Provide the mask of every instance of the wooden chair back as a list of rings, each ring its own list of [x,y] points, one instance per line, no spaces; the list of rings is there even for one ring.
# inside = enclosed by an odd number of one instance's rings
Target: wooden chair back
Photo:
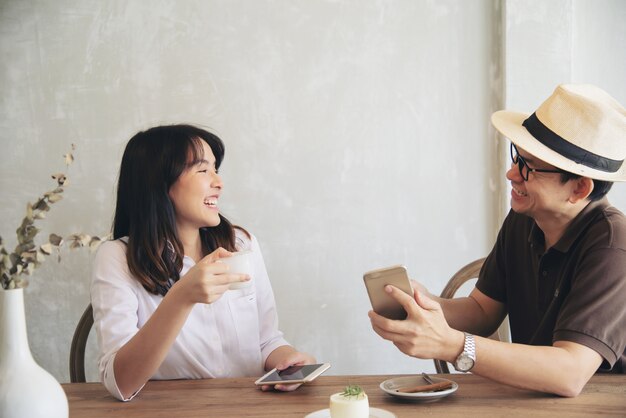
[[[70,356],[70,379],[72,383],[81,382],[86,382],[85,371],[85,350],[90,331],[94,322],[92,305],[89,304],[80,319],[74,333],[71,345]]]
[[[486,258],[480,258],[465,265],[453,275],[439,296],[448,299],[453,298],[461,286],[470,280],[478,278],[478,276]],[[504,340],[508,334],[508,321],[505,319],[499,329],[493,334],[489,338],[497,340]],[[450,373],[450,372],[447,362],[435,359],[434,361],[437,373]]]

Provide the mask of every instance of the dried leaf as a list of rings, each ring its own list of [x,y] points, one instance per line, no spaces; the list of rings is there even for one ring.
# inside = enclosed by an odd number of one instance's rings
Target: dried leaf
[[[35,219],[39,220],[47,218],[45,212],[39,211],[35,213],[34,218]]]
[[[62,187],[56,187],[53,191],[49,191],[44,194],[44,197],[47,198],[52,195],[55,194],[62,194],[64,190]]]
[[[49,211],[50,209],[49,205],[46,202],[44,198],[40,198],[35,204],[33,207],[34,210],[43,211]]]
[[[40,246],[40,250],[46,255],[50,255],[51,254],[53,249],[53,245],[49,242]]]
[[[90,252],[91,250],[92,252],[96,250],[102,242],[102,239],[94,235],[89,243]]]
[[[63,196],[59,194],[51,193],[48,197],[48,201],[51,203],[55,203],[59,201],[63,198]]]
[[[26,218],[33,219],[34,215],[33,214],[33,207],[31,203],[29,202],[27,203]]]
[[[28,281],[21,277],[15,277],[14,280],[16,287],[21,288],[26,288],[28,285]]]
[[[70,248],[72,248],[85,247],[89,245],[91,240],[91,236],[86,234],[74,234],[69,237],[69,238],[72,242],[71,241]]]
[[[64,154],[64,157],[66,166],[69,166],[74,160],[74,158],[72,154],[70,153],[66,153],[68,154]]]
[[[66,180],[66,175],[63,173],[56,173],[58,174],[53,174],[51,177],[56,180],[59,186],[63,186],[65,184]]]
[[[18,242],[22,245],[32,245],[32,241],[39,231],[40,230],[32,225],[27,225],[18,229],[16,232],[18,238]]]
[[[20,264],[22,260],[21,259],[16,253],[12,253],[9,255],[10,261],[10,265],[9,269],[12,269],[15,265]]]
[[[62,245],[63,241],[63,238],[60,236],[53,233],[49,235],[49,241],[52,245],[57,246],[57,247]]]
[[[89,245],[91,240],[91,236],[87,234],[81,234],[77,235],[79,236],[81,243],[81,245],[86,247],[87,246]]]
[[[27,275],[31,276],[35,268],[35,264],[31,262],[32,263],[28,263],[28,264],[25,271]]]
[[[34,223],[33,219],[29,219],[26,217],[24,217],[20,226],[22,228],[24,228],[28,226],[32,226]]]
[[[18,275],[22,273],[23,267],[22,265],[18,265],[17,267],[16,265],[16,273],[14,274]]]
[[[31,261],[35,261],[37,256],[36,251],[25,251],[20,254],[20,256],[22,259],[22,260],[30,262]]]
[[[4,255],[2,258],[2,263],[5,268],[5,269],[10,270],[12,267],[13,269],[13,264],[9,255]]]
[[[36,251],[36,264],[38,265],[44,262],[45,260],[45,254],[41,251]]]

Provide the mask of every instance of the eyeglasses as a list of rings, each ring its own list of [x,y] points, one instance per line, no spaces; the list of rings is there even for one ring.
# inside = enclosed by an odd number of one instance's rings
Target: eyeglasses
[[[565,170],[555,169],[539,169],[529,168],[528,164],[524,158],[520,155],[515,145],[511,141],[510,148],[510,153],[513,164],[515,164],[518,166],[519,172],[524,181],[528,181],[530,172],[553,173],[565,173]]]

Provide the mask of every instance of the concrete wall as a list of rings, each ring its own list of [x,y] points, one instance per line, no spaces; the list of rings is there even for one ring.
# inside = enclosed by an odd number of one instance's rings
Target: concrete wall
[[[124,143],[138,130],[163,123],[190,122],[210,127],[225,140],[227,151],[222,173],[226,188],[220,204],[226,216],[253,232],[259,238],[276,295],[282,330],[297,347],[333,364],[332,374],[390,374],[435,370],[431,361],[409,359],[372,333],[366,313],[371,308],[361,279],[364,271],[392,264],[406,264],[411,275],[437,293],[459,266],[488,253],[506,208],[504,141],[499,141],[489,123],[490,113],[505,106],[531,111],[561,82],[590,80],[604,87],[626,104],[624,1],[458,1],[454,0],[340,1],[108,1],[84,0],[30,1],[6,0],[0,3],[0,186],[0,234],[11,249],[26,204],[53,186],[48,175],[63,169],[62,156],[72,143],[78,144],[65,197],[40,224],[42,238],[53,232],[65,235],[80,231],[101,235],[109,231],[113,213],[115,182]],[[67,381],[69,347],[74,327],[89,299],[91,253],[63,251],[61,264],[51,259],[35,272],[26,293],[30,347],[37,361],[61,381]],[[88,379],[96,380],[93,337],[88,354]],[[617,206],[626,209],[626,193],[616,187]]]

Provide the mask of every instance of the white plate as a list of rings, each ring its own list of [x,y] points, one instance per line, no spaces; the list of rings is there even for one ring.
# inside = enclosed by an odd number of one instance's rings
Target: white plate
[[[369,418],[397,418],[396,415],[388,411],[382,409],[370,407],[370,413]],[[319,410],[309,414],[304,417],[306,418],[331,418],[330,414],[330,410],[328,409]]]
[[[426,384],[426,383],[420,374],[415,376],[401,377],[386,380],[380,384],[380,389],[392,396],[410,400],[426,402],[427,401],[436,401],[453,393],[458,389],[458,385],[456,382],[452,382],[452,387],[445,390],[434,392],[427,392],[407,393],[397,392],[397,389],[402,387],[422,385]],[[451,380],[435,377],[430,377],[435,383],[444,382],[448,382]]]

